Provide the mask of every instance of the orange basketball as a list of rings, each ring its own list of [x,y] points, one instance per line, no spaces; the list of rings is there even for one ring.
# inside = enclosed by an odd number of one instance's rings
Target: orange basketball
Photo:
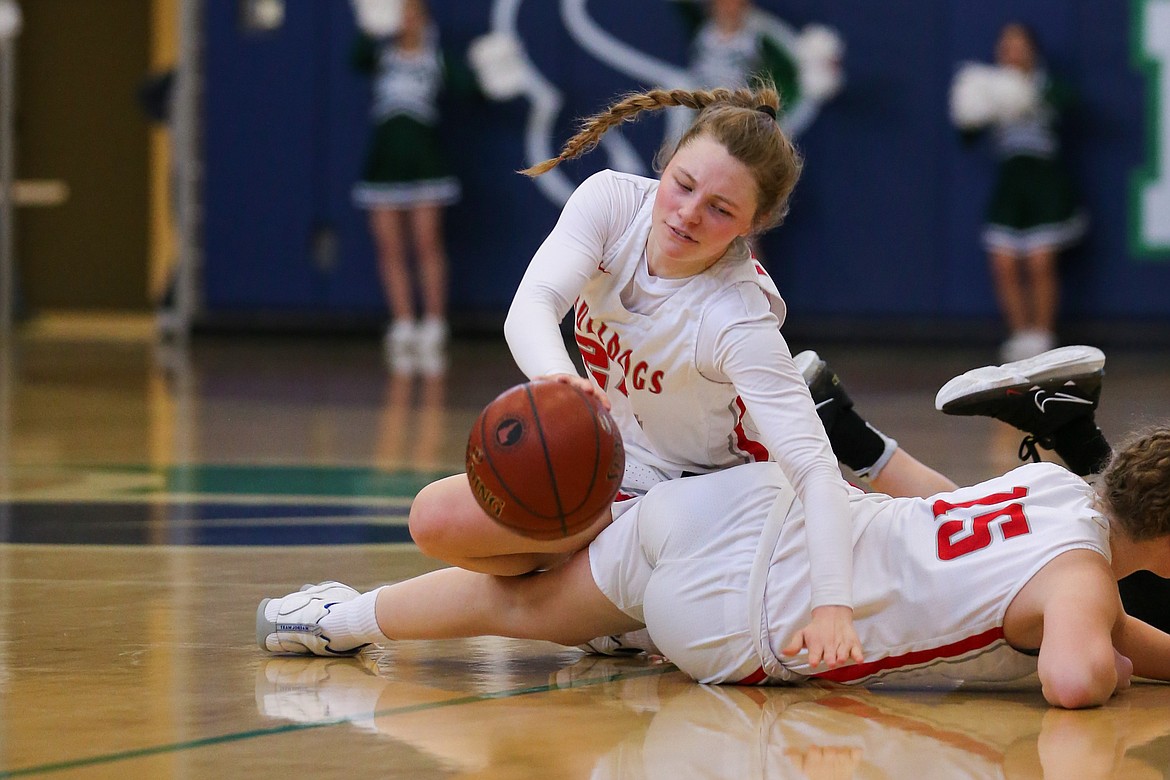
[[[540,540],[553,540],[571,536],[585,529],[612,502],[623,478],[625,463],[624,448],[614,419],[593,397],[565,383],[552,380],[538,380],[510,388],[487,405],[472,426],[466,453],[466,470],[473,493],[483,510],[499,523],[521,535]]]

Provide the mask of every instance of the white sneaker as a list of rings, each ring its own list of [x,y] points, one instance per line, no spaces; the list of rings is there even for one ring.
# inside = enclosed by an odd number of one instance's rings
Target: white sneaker
[[[341,583],[329,581],[314,585],[306,585],[299,591],[279,599],[264,599],[259,605],[256,615],[257,642],[260,648],[273,653],[333,657],[356,655],[365,645],[349,648],[330,648],[330,637],[324,634],[319,622],[335,603],[350,601],[360,595],[358,591]]]
[[[420,354],[431,354],[442,351],[445,346],[449,333],[448,325],[444,319],[437,317],[426,317],[418,325],[414,335],[414,345]]]
[[[1015,332],[1004,344],[1001,349],[1001,361],[1007,363],[1030,359],[1052,350],[1056,347],[1057,340],[1055,334],[1049,331],[1034,329]]]
[[[1023,331],[1018,331],[1011,334],[1002,344],[999,351],[999,355],[1001,363],[1007,363],[1017,361],[1031,356],[1028,351],[1025,336]]]
[[[386,330],[384,341],[384,347],[392,355],[399,355],[404,354],[411,350],[417,338],[418,327],[412,319],[395,319]]]
[[[661,655],[660,651],[651,638],[646,628],[622,634],[598,637],[577,647],[588,654],[611,656],[629,656],[645,653],[652,655]]]

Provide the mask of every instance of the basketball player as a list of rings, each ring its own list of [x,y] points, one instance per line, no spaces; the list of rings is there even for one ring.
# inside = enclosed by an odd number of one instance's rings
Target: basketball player
[[[810,563],[804,537],[805,508],[776,464],[755,464],[657,485],[562,567],[524,578],[493,577],[451,567],[362,595],[339,583],[325,583],[260,605],[257,618],[259,644],[268,651],[323,655],[351,654],[367,643],[491,634],[575,644],[595,636],[647,627],[666,656],[699,682],[757,684],[823,679],[849,684],[954,687],[965,681],[1018,683],[1037,678],[1049,703],[1067,708],[1099,705],[1128,683],[1131,674],[1170,681],[1170,636],[1124,614],[1115,581],[1143,568],[1165,577],[1170,571],[1170,425],[1140,435],[1112,457],[1095,488],[1060,465],[1033,462],[987,482],[924,498],[899,498],[853,490],[849,497],[858,616],[855,624],[866,651],[863,662],[822,671],[806,651],[793,651],[787,640],[808,619]],[[1018,411],[1033,404],[1035,389],[1091,399],[1044,436],[1077,460],[1076,442],[1067,429],[1093,417],[1103,360],[1095,350],[1026,363],[1024,376],[1007,367],[975,370],[943,387],[938,405],[981,406],[984,414],[1020,419]]]
[[[572,194],[557,224],[536,253],[518,289],[505,324],[505,335],[518,366],[530,378],[554,376],[598,397],[613,414],[626,446],[627,464],[622,496],[637,497],[660,481],[770,458],[780,463],[807,508],[813,611],[808,629],[793,639],[833,665],[861,653],[851,625],[850,531],[845,483],[802,376],[780,331],[786,308],[772,280],[753,258],[746,239],[782,221],[803,162],[774,118],[780,101],[773,87],[702,91],[658,90],[627,96],[589,120],[556,157],[524,172],[535,177],[593,149],[608,130],[644,113],[682,105],[700,111],[693,125],[666,154],[661,180],[605,170],[590,177]],[[462,474],[424,487],[412,506],[409,528],[423,553],[472,571],[513,576],[556,566],[589,542],[599,529],[555,542],[535,542],[502,528],[481,510]],[[872,476],[882,469],[895,444],[866,429],[866,446],[854,466]],[[574,332],[588,378],[581,378],[565,347],[559,323],[574,309]]]

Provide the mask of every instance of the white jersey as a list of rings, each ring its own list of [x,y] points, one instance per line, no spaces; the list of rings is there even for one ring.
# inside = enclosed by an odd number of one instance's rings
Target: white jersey
[[[1003,622],[1008,606],[1022,587],[1047,563],[1070,549],[1089,549],[1109,558],[1108,523],[1095,507],[1093,490],[1084,480],[1056,464],[1027,464],[993,480],[923,499],[863,494],[854,497],[855,626],[866,654],[865,663],[813,675],[819,678],[846,683],[954,687],[969,679],[985,683],[1021,681],[1036,672],[1036,657],[1011,648],[1004,639]],[[785,638],[802,625],[808,612],[796,607],[807,587],[799,513],[794,513],[778,532],[774,548],[755,562],[768,567],[765,586],[753,608],[767,615],[767,632],[758,636],[764,672],[781,678],[809,673],[802,657],[780,660],[778,650]]]
[[[1053,463],[1028,464],[995,479],[923,500],[853,492],[855,627],[865,652],[865,662],[811,674],[804,654],[781,659],[779,648],[810,619],[808,566],[802,507],[778,470],[767,465],[741,467],[713,475],[661,485],[599,536],[590,549],[590,562],[598,587],[622,610],[645,623],[664,654],[699,682],[779,683],[811,677],[866,686],[953,688],[965,684],[1021,686],[1035,681],[1036,656],[1011,648],[1004,639],[1003,619],[1014,596],[1044,565],[1068,550],[1089,549],[1109,558],[1108,524],[1094,506],[1094,490],[1083,480]],[[643,552],[639,557],[620,552],[631,544]]]
[[[639,494],[661,480],[774,458],[779,462],[801,496],[811,516],[809,544],[816,561],[815,604],[850,604],[846,486],[807,388],[779,331],[786,310],[776,287],[743,240],[737,240],[719,261],[702,273],[682,279],[661,279],[648,275],[645,252],[658,180],[605,170],[580,185],[525,273],[504,329],[517,364],[530,378],[553,373],[577,373],[557,330],[562,316],[574,306],[574,335],[588,376],[607,394],[628,455],[624,491]]]

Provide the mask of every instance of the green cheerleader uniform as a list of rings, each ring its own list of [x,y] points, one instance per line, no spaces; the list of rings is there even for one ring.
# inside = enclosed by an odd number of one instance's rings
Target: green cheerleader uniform
[[[706,16],[705,4],[691,1],[673,3],[687,27],[691,42],[690,69],[699,83],[708,88],[718,87],[735,88],[747,86],[756,78],[766,78],[774,83],[785,107],[794,106],[800,101],[799,72],[797,64],[784,45],[773,39],[754,14],[749,14],[742,29],[731,36],[725,36]]]
[[[362,176],[351,192],[354,202],[360,208],[408,208],[419,205],[448,205],[458,201],[461,193],[460,182],[450,172],[441,147],[438,129],[439,115],[437,102],[446,77],[446,68],[436,29],[428,30],[424,46],[419,51],[404,51],[392,40],[378,40],[362,35],[355,44],[353,58],[355,67],[373,75],[372,130]]]
[[[1069,94],[1053,84],[1042,72],[1036,75],[1040,87],[1041,101],[1037,110],[1016,121],[999,123],[993,129],[994,143],[1000,160],[993,192],[987,208],[982,239],[986,250],[1025,254],[1040,249],[1062,250],[1080,241],[1086,229],[1087,220],[1079,205],[1072,182],[1059,157],[1059,140],[1056,130],[1060,110],[1069,104]]]

